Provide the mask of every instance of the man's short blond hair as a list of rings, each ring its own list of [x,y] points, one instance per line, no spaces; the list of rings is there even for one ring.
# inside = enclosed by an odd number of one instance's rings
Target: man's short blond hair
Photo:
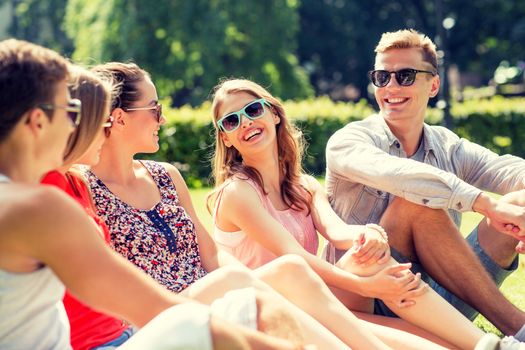
[[[420,33],[413,29],[405,29],[394,32],[389,32],[383,33],[379,42],[375,49],[376,54],[385,52],[392,49],[398,49],[419,48],[421,49],[424,61],[430,63],[437,72],[438,66],[437,59],[436,46],[428,36]]]

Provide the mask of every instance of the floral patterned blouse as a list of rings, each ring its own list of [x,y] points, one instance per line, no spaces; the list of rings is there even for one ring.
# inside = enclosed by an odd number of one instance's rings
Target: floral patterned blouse
[[[202,265],[196,235],[195,227],[190,217],[180,203],[173,181],[164,166],[153,161],[140,161],[148,171],[157,185],[162,200],[149,210],[139,210],[124,202],[109,190],[107,186],[91,171],[85,171],[99,216],[103,218],[110,231],[110,244],[113,249],[125,257],[171,291],[179,292],[207,274]]]

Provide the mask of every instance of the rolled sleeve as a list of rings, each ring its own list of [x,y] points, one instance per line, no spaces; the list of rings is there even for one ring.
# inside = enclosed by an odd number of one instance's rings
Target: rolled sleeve
[[[458,179],[459,184],[456,186],[456,190],[453,190],[447,208],[462,212],[472,211],[473,204],[479,195],[482,191]]]
[[[327,145],[326,159],[330,176],[345,181],[360,184],[387,192],[415,203],[436,209],[452,209],[462,212],[472,210],[472,205],[481,191],[458,178],[454,173],[440,169],[433,165],[428,164],[390,154],[390,147],[391,141],[382,129],[382,125],[373,116],[368,120],[351,123],[335,133],[330,139]]]
[[[500,156],[493,152],[481,146],[471,142],[465,139],[461,139],[453,149],[452,160],[455,169],[457,169],[458,175],[465,181],[481,189],[501,194],[505,194],[509,192],[519,190],[524,188],[525,166],[525,162],[522,158],[511,155],[506,155]]]

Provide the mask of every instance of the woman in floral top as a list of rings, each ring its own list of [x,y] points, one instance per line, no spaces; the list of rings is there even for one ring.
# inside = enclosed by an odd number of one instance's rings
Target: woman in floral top
[[[161,199],[156,204],[152,204],[149,209],[143,209],[139,206],[133,206],[122,200],[107,187],[105,183],[92,172],[87,173],[93,197],[99,212],[111,229],[111,244],[114,249],[136,265],[148,273],[155,279],[171,291],[179,292],[207,274],[202,265],[194,224],[181,204],[175,187],[165,165],[152,161],[138,161],[139,166],[143,167],[152,178],[160,194]]]

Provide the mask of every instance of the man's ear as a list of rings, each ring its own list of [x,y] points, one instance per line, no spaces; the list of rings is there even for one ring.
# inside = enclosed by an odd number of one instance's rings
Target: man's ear
[[[49,118],[41,108],[34,108],[26,112],[25,120],[25,124],[35,136],[39,136],[43,130],[50,122]]]
[[[432,84],[430,92],[430,96],[431,98],[435,97],[439,93],[440,85],[440,79],[439,75],[437,75],[432,78]]]
[[[220,137],[226,146],[227,148],[232,147],[232,144],[228,139],[227,135],[223,132],[221,130],[220,135]]]

